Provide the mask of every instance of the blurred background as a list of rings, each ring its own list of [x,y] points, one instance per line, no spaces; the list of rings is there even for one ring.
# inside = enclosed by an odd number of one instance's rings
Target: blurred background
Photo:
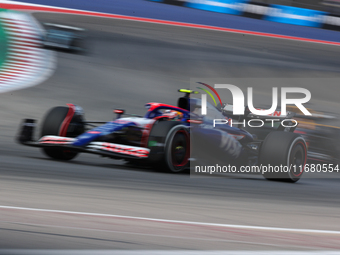
[[[299,116],[302,124],[297,131],[304,135],[310,146],[309,162],[339,164],[339,69],[340,65],[339,54],[340,33],[338,27],[339,1],[283,1],[166,1],[123,0],[109,1],[37,1],[0,1],[0,254],[25,254],[31,249],[61,250],[84,250],[94,254],[96,250],[107,250],[118,253],[124,250],[139,253],[192,250],[209,252],[213,250],[250,252],[254,251],[321,252],[340,250],[339,187],[339,173],[321,173],[314,178],[303,178],[296,184],[268,181],[257,175],[235,175],[210,178],[192,178],[187,174],[175,175],[141,166],[131,166],[122,161],[82,154],[70,163],[47,159],[39,150],[19,145],[15,140],[22,118],[38,119],[38,129],[35,137],[39,139],[39,124],[48,110],[52,107],[72,103],[83,106],[87,120],[108,121],[113,118],[113,108],[124,108],[126,112],[141,115],[145,113],[145,102],[177,103],[179,88],[189,88],[191,79],[204,82],[236,81],[241,88],[254,87],[254,103],[260,107],[268,106],[272,87],[302,87],[311,90],[312,98],[307,107],[313,110],[316,118],[310,119]],[[237,30],[232,32],[189,27],[184,24],[169,25],[151,21],[144,18],[208,25]],[[73,14],[60,7],[107,13],[106,17],[80,12]],[[211,10],[211,3],[222,8],[217,12]],[[286,6],[309,9],[317,12],[286,8]],[[273,8],[277,8],[283,16],[273,15]],[[260,11],[252,12],[254,6],[266,7]],[[280,22],[269,21],[274,17],[285,19]],[[256,32],[276,34],[260,37]],[[298,37],[294,40],[278,38],[283,36]],[[230,10],[239,11],[238,15],[227,14]],[[188,8],[187,4],[196,4],[196,8]],[[223,97],[229,104],[230,94]],[[301,21],[311,21],[306,25],[301,25]]]

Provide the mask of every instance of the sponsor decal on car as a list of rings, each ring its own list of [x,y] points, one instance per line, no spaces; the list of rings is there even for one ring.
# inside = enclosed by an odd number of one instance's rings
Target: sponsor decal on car
[[[88,146],[88,148],[93,149],[102,150],[117,153],[134,156],[141,158],[147,158],[149,154],[150,150],[146,148],[130,146],[123,145],[111,143],[103,142],[91,142]]]

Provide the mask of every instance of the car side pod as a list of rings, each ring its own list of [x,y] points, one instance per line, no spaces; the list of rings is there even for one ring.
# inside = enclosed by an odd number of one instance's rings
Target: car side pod
[[[24,144],[28,143],[33,142],[33,138],[34,130],[36,126],[36,120],[32,119],[24,119],[20,127],[19,132],[17,136],[17,140],[20,144]]]

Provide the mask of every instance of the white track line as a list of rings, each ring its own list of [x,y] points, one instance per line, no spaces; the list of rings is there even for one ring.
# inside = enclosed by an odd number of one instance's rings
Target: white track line
[[[0,3],[8,4],[19,5],[19,6],[22,5],[30,6],[41,7],[49,7],[61,9],[66,10],[78,10],[76,9],[60,7],[55,6],[51,5],[34,4],[26,2],[20,1],[4,0],[0,0]],[[80,8],[79,10],[81,10]]]
[[[0,254],[13,255],[53,255],[118,255],[180,255],[244,255],[322,255],[339,255],[340,253],[339,251],[217,251],[204,251],[176,250],[113,250],[42,250],[34,249],[30,250],[18,249],[0,249]]]
[[[263,230],[270,231],[293,232],[297,233],[318,234],[323,234],[340,235],[340,231],[325,230],[305,229],[286,228],[270,227],[259,226],[239,225],[228,224],[210,223],[200,222],[184,221],[163,219],[151,218],[130,216],[107,214],[96,213],[78,212],[73,211],[53,210],[47,209],[27,208],[23,207],[3,206],[0,205],[0,209],[6,209],[27,211],[31,211],[53,213],[57,213],[77,215],[90,216],[96,216],[114,218],[129,219],[149,221],[165,223],[185,224],[192,225],[202,226],[232,228],[240,229]]]

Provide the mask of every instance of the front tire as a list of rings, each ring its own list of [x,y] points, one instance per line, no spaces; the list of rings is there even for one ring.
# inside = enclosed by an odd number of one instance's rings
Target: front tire
[[[61,129],[64,121],[67,116],[68,116],[70,108],[68,107],[54,107],[47,113],[44,119],[41,129],[41,137],[48,135],[60,136]],[[60,148],[56,148],[50,147],[52,148],[42,148],[43,152],[48,156],[54,159],[61,160],[70,160],[76,157],[78,153],[71,151],[67,149]],[[84,132],[84,128],[82,124],[78,124],[80,116],[73,116],[71,122],[66,131],[65,136],[70,137],[75,137]]]
[[[276,166],[276,170],[280,169],[280,171],[271,171],[263,172],[264,177],[269,180],[281,181],[290,182],[297,182],[302,176],[304,167],[306,163],[307,157],[307,148],[305,140],[297,134],[286,132],[282,132],[276,131],[268,134],[263,143],[261,147],[260,154],[260,158],[259,162],[263,166],[275,168]]]

